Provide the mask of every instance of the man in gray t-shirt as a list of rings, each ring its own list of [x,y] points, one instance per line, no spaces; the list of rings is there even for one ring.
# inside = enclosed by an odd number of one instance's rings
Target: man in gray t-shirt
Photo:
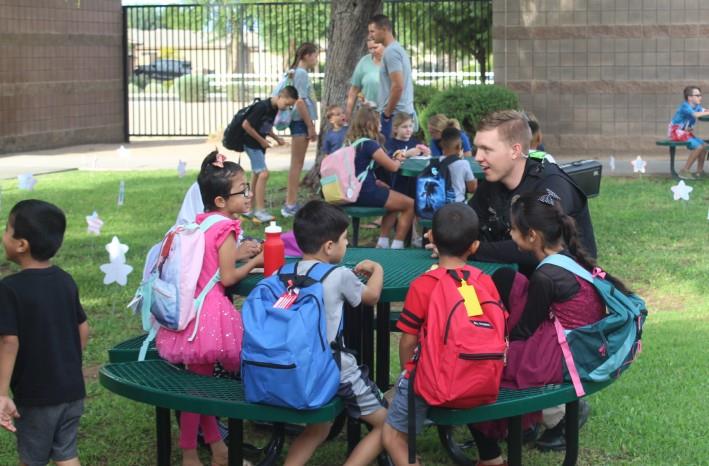
[[[378,99],[378,109],[381,113],[382,123],[382,132],[388,139],[391,134],[391,120],[394,115],[402,112],[411,115],[414,120],[414,130],[418,130],[418,122],[415,116],[413,98],[414,96],[410,57],[394,37],[390,20],[385,15],[377,15],[371,18],[368,26],[369,38],[385,46],[380,74],[380,87]]]

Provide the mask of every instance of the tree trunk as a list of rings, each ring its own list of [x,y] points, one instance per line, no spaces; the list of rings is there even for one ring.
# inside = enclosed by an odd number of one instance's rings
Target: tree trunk
[[[350,86],[349,81],[356,65],[359,60],[366,52],[366,44],[368,20],[375,14],[381,11],[382,0],[333,0],[331,6],[331,14],[328,38],[328,47],[324,81],[322,87],[320,125],[320,133],[315,164],[303,179],[303,185],[315,190],[319,185],[319,170],[322,157],[320,147],[324,129],[327,123],[325,116],[325,109],[332,104],[337,104],[345,106],[348,91]]]

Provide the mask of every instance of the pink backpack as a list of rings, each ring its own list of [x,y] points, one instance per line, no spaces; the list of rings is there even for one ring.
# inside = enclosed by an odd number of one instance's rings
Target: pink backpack
[[[214,225],[228,219],[220,215],[213,215],[208,217],[199,225],[195,223],[175,226],[167,233],[158,248],[154,247],[148,257],[150,264],[146,264],[146,270],[151,270],[139,287],[133,300],[129,306],[135,305],[136,312],[140,311],[144,330],[150,333],[142,345],[138,359],[143,361],[149,344],[155,337],[160,326],[175,331],[183,331],[193,320],[198,319],[205,296],[221,278],[218,269],[196,298],[195,296],[198,281],[201,271],[205,248],[205,232]],[[199,324],[195,324],[193,333],[188,340],[192,341],[195,337]]]
[[[355,163],[356,147],[363,142],[369,140],[368,138],[361,138],[355,141],[351,145],[345,146],[335,151],[324,158],[321,163],[320,171],[321,181],[320,179],[321,188],[325,201],[334,204],[343,204],[356,202],[360,192],[362,184],[369,170],[373,168],[374,164],[373,160],[362,173],[356,176]]]

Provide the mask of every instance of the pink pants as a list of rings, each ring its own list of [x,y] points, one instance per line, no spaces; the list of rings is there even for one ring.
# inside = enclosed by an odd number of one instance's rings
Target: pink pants
[[[217,424],[216,417],[203,415],[196,413],[181,412],[180,419],[180,433],[179,446],[183,449],[197,449],[198,428],[201,427],[204,439],[207,445],[221,440],[221,436]],[[213,371],[213,364],[206,364],[204,365],[191,365],[187,367],[187,370],[200,375],[211,376]]]

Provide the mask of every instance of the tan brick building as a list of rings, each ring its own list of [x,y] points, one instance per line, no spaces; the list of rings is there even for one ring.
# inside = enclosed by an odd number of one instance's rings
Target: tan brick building
[[[0,153],[94,142],[116,142],[123,140],[124,118],[123,101],[122,20],[121,0],[0,0]]]
[[[682,89],[689,84],[697,84],[709,92],[709,0],[493,0],[493,45],[495,81],[517,92],[524,108],[532,111],[540,118],[549,152],[573,155],[601,155],[625,152],[642,153],[667,151],[655,147],[654,142],[665,135],[668,121],[682,100]],[[709,139],[709,123],[699,123],[698,133]]]

